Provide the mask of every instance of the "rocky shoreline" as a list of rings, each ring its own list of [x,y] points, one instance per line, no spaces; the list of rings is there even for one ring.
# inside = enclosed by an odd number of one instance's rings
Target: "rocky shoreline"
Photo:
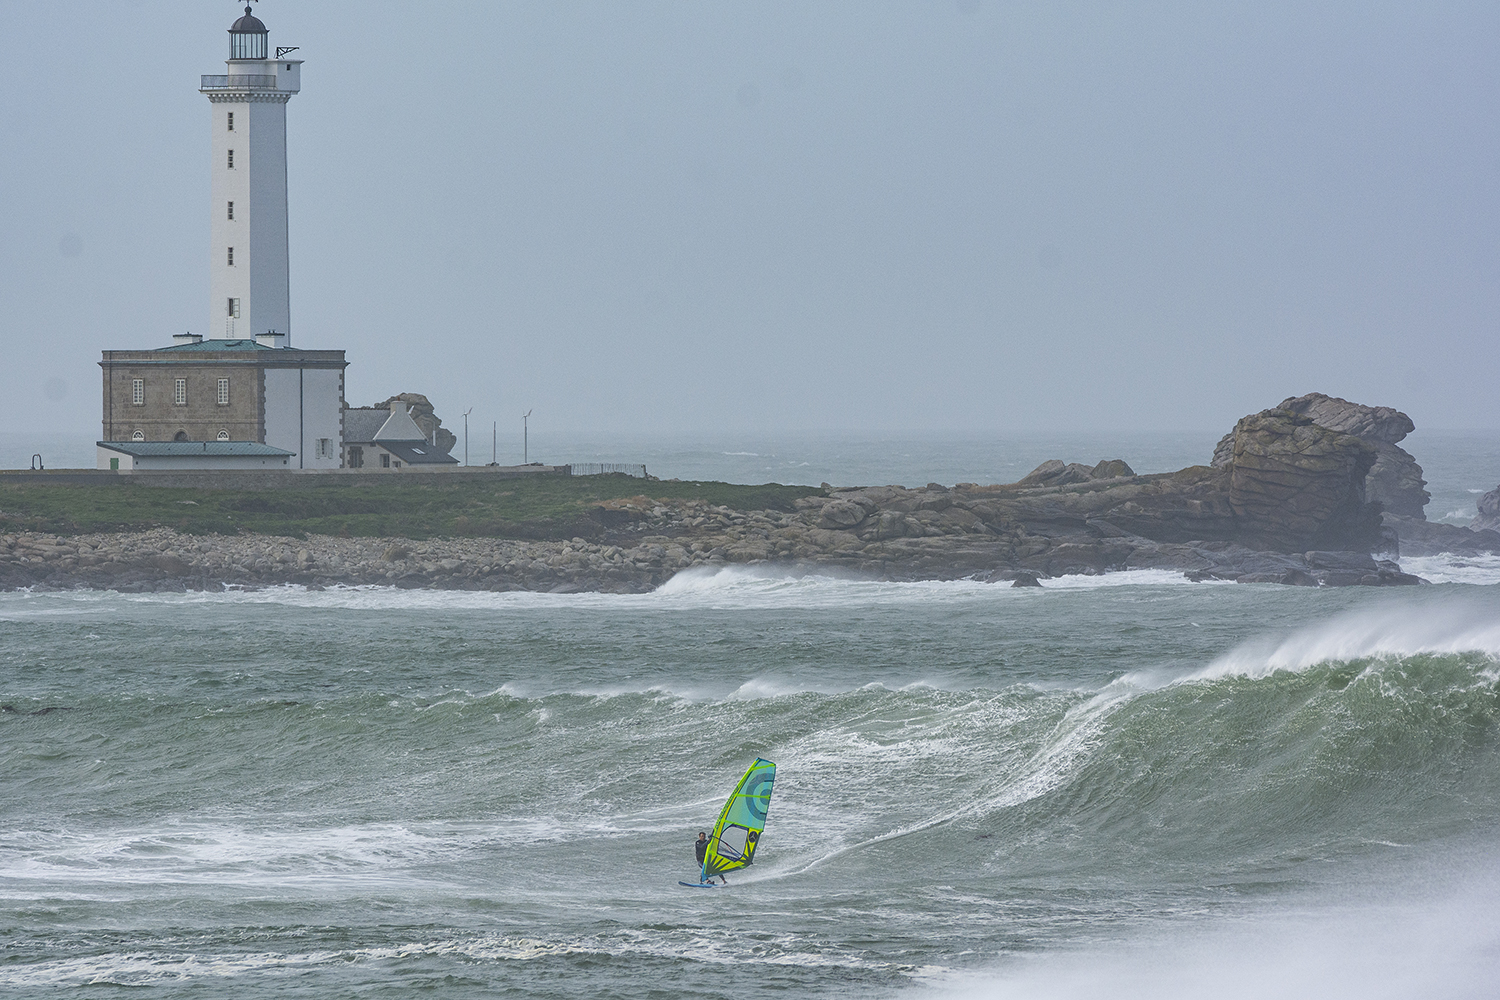
[[[596,537],[549,541],[486,538],[400,539],[185,534],[169,529],[65,536],[28,532],[0,535],[0,588],[194,590],[298,584],[310,587],[382,585],[404,588],[557,592],[647,592],[694,566],[767,565],[899,581],[965,579],[1033,585],[1049,577],[1138,569],[1178,570],[1192,579],[1317,586],[1384,586],[1422,583],[1393,561],[1397,554],[1500,552],[1500,534],[1476,522],[1473,530],[1424,521],[1421,467],[1395,444],[1412,426],[1405,414],[1313,394],[1243,418],[1217,448],[1213,463],[1166,474],[1138,475],[1120,458],[1087,465],[1050,460],[1013,485],[826,488],[781,510],[738,510],[691,500],[660,500],[644,495],[601,503],[592,513],[603,529]],[[1497,520],[1499,492],[1480,501],[1482,516]]]
[[[1256,550],[1230,541],[1158,542],[1103,523],[1083,521],[1081,533],[1068,532],[1066,524],[1028,525],[1008,520],[1005,503],[1063,504],[1059,488],[1015,491],[1006,498],[993,488],[917,488],[890,487],[831,491],[829,497],[801,500],[795,512],[744,511],[693,503],[667,505],[637,498],[607,505],[622,523],[601,540],[537,541],[468,538],[419,541],[369,538],[188,535],[164,528],[141,532],[64,536],[30,533],[0,535],[0,588],[109,589],[125,592],[202,590],[299,584],[311,587],[374,585],[459,590],[636,593],[652,590],[687,568],[759,564],[898,580],[976,579],[1025,585],[1051,576],[1143,568],[1178,569],[1193,578],[1313,585],[1386,585],[1418,582],[1391,563],[1360,552],[1318,551],[1283,553]],[[1132,477],[1138,491],[1150,491],[1154,477]],[[1094,492],[1112,494],[1125,482]]]

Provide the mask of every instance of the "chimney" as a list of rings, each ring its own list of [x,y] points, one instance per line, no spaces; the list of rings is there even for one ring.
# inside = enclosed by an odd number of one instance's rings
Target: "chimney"
[[[197,335],[189,333],[175,334],[172,337],[174,345],[185,345],[202,343],[203,338],[201,335]]]
[[[264,333],[256,335],[255,339],[256,343],[262,346],[273,348],[283,348],[287,339],[287,335],[273,330],[269,330]]]

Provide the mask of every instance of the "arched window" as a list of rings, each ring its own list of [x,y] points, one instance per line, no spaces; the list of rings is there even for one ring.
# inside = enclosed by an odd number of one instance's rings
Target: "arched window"
[[[132,433],[131,441],[144,441],[144,434],[142,430],[137,430]]]
[[[179,430],[174,436],[173,440],[177,442],[183,442],[189,440],[188,436],[185,431]]]
[[[220,430],[217,434],[217,440],[223,442],[230,441],[230,436],[227,430]]]

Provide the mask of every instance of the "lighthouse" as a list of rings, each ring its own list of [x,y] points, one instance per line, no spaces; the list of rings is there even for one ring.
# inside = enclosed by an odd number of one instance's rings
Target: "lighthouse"
[[[229,55],[226,75],[202,75],[200,89],[211,101],[212,153],[209,336],[229,340],[255,338],[269,347],[290,348],[289,268],[286,104],[300,89],[300,60],[285,57],[292,49],[278,49],[274,58],[268,46],[268,30],[247,5],[244,14],[229,29]]]
[[[332,349],[304,350],[290,345],[287,170],[285,108],[300,88],[300,60],[287,58],[291,48],[269,49],[267,28],[249,9],[229,29],[228,73],[201,77],[200,91],[209,97],[212,123],[210,321],[207,334],[174,333],[170,347],[103,351],[103,405],[97,467],[121,471],[181,469],[334,470],[344,466],[343,432],[345,351]]]

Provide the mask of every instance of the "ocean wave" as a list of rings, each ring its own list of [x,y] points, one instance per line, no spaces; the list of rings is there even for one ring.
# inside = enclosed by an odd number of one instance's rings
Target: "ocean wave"
[[[1432,654],[1478,653],[1490,657],[1500,657],[1500,623],[1489,604],[1456,601],[1440,605],[1396,603],[1349,612],[1279,639],[1263,638],[1247,642],[1181,679],[1190,681],[1237,675],[1257,678],[1278,671],[1297,671],[1321,664]]]

